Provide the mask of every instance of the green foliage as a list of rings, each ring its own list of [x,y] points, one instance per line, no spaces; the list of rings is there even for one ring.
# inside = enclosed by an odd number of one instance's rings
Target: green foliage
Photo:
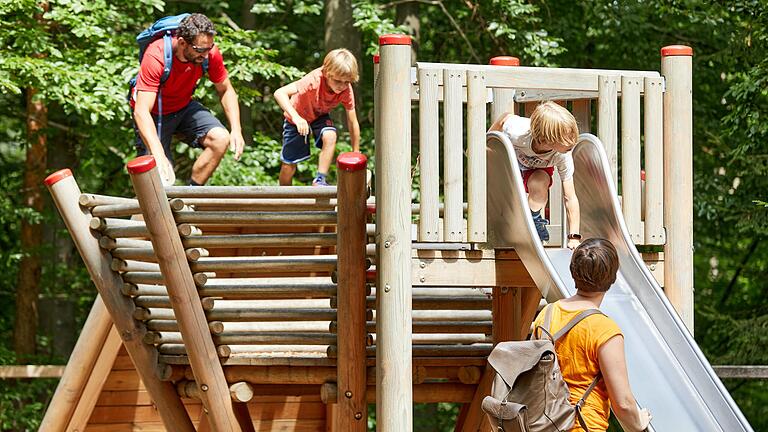
[[[524,65],[659,70],[659,47],[677,42],[694,46],[694,111],[696,339],[713,363],[766,364],[766,354],[757,348],[765,346],[766,306],[764,275],[768,269],[768,251],[763,240],[768,236],[768,121],[768,48],[768,5],[756,0],[712,2],[702,0],[605,2],[601,1],[448,0],[419,3],[420,35],[418,61],[486,63],[494,55],[518,55]],[[50,170],[70,166],[82,190],[126,196],[133,194],[123,164],[135,156],[126,82],[137,70],[135,35],[160,16],[196,9],[212,17],[218,29],[217,39],[240,100],[250,108],[253,143],[238,162],[226,156],[210,184],[277,184],[283,114],[271,96],[274,90],[320,65],[324,54],[323,1],[259,0],[255,2],[206,0],[193,3],[156,0],[54,0],[46,3],[30,0],[0,1],[0,178],[0,273],[0,335],[3,341],[11,340],[16,274],[20,256],[19,231],[22,220],[43,220],[47,244],[38,252],[45,258],[41,285],[43,295],[68,295],[79,302],[82,321],[94,297],[93,286],[72,248],[61,245],[68,234],[50,205],[42,214],[25,207],[20,193],[26,154],[25,107],[29,88],[47,105],[49,121]],[[362,125],[362,151],[373,159],[372,66],[369,56],[377,51],[379,34],[407,32],[394,21],[398,2],[359,0],[354,2],[354,25],[362,35],[362,80],[355,89],[362,103],[356,108]],[[43,381],[0,382],[0,430],[34,430],[53,385]],[[756,430],[768,429],[765,382],[726,382]],[[452,404],[418,406],[416,430],[450,430],[458,409]],[[180,181],[186,178],[198,152],[181,143],[176,147]],[[205,79],[196,96],[224,119],[212,84]],[[295,184],[309,184],[316,168],[316,153],[299,167]],[[0,362],[10,362],[7,345],[0,344]],[[343,133],[337,150],[349,150],[348,137]]]

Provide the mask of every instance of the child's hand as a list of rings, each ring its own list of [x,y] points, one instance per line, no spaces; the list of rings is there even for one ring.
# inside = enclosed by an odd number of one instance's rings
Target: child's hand
[[[569,239],[567,243],[567,247],[572,250],[579,246],[580,242],[580,240],[576,239]]]
[[[294,120],[298,131],[301,135],[305,136],[309,134],[309,126],[307,122],[304,118],[300,117],[295,117]]]

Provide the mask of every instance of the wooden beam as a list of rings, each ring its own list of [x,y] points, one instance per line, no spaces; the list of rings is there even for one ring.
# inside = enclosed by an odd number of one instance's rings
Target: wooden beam
[[[122,342],[117,331],[113,324],[101,349],[93,369],[84,388],[79,401],[65,430],[68,431],[80,431],[84,430],[88,423],[104,385],[112,369],[115,360],[119,351],[122,346]]]
[[[359,153],[343,153],[337,159],[339,176],[338,191],[338,219],[337,234],[338,274],[336,303],[338,328],[337,335],[340,354],[337,360],[337,384],[344,396],[338,401],[334,425],[339,431],[364,432],[367,428],[367,406],[365,401],[366,381],[366,278],[366,259],[365,250],[367,242],[365,228],[367,215],[366,204],[367,192],[365,171],[367,159]]]
[[[48,378],[61,378],[64,374],[65,370],[65,366],[59,365],[5,365],[0,367],[0,379],[7,379]]]
[[[185,432],[194,431],[194,427],[184,407],[170,383],[160,381],[155,375],[157,360],[157,351],[152,347],[146,345],[141,341],[145,330],[142,324],[133,319],[132,312],[135,307],[130,299],[123,296],[120,290],[124,282],[118,274],[110,269],[110,257],[108,252],[100,248],[98,241],[89,228],[90,214],[77,203],[81,193],[69,170],[62,170],[47,177],[46,183],[76,246],[103,301],[145,386],[152,396],[165,426],[169,429]]]
[[[151,239],[179,327],[184,339],[186,351],[196,378],[202,392],[202,402],[208,412],[208,416],[213,430],[239,432],[241,428],[235,414],[228,387],[208,326],[207,321],[184,250],[174,218],[154,158],[148,156],[138,158],[128,163],[128,170],[150,234]]]
[[[749,366],[740,365],[736,366],[732,365],[721,365],[717,366],[712,366],[719,378],[740,379],[768,379],[768,366],[762,365],[759,366],[755,365],[747,365]]]

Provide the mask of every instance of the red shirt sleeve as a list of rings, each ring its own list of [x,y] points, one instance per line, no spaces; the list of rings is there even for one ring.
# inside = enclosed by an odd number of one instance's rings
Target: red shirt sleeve
[[[351,84],[350,83],[348,90],[348,91],[344,92],[343,95],[341,102],[346,110],[351,110],[355,108],[354,94],[353,89]]]
[[[224,64],[223,57],[218,47],[214,47],[211,51],[208,58],[209,60],[208,76],[213,83],[220,83],[224,81],[227,77],[228,73]]]
[[[162,54],[162,39],[158,39],[150,44],[147,48],[141,62],[137,82],[135,88],[140,91],[145,91],[157,93],[160,85],[160,79],[162,75],[164,66],[164,62]]]

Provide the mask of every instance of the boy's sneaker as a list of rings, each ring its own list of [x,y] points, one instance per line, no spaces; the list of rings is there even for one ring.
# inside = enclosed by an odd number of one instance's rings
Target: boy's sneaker
[[[544,242],[548,241],[550,237],[547,228],[549,221],[544,218],[541,214],[533,215],[533,221],[540,240]]]
[[[330,186],[324,178],[320,179],[321,178],[315,178],[312,183],[312,186]]]

